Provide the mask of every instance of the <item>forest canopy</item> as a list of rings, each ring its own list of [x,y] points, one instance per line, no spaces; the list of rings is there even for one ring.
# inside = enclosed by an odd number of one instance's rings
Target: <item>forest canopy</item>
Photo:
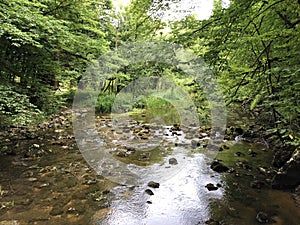
[[[274,132],[290,144],[298,145],[300,101],[299,48],[300,4],[299,0],[231,0],[229,5],[224,5],[221,0],[214,0],[214,9],[210,18],[202,20],[191,14],[179,20],[165,21],[161,16],[177,1],[141,0],[132,0],[128,6],[124,6],[116,12],[110,0],[1,0],[0,5],[0,78],[1,82],[0,113],[1,125],[26,125],[28,118],[20,115],[45,115],[54,113],[71,100],[78,83],[87,66],[101,55],[125,43],[146,40],[161,40],[179,44],[192,51],[198,56],[203,57],[218,78],[219,83],[223,89],[228,107],[240,107],[270,127],[270,132]],[[114,78],[106,83],[98,100],[98,110],[109,111],[116,93],[139,76],[167,76],[172,77],[193,96],[196,103],[205,101],[200,89],[191,81],[180,79],[180,71],[165,65],[154,63],[144,63],[121,68],[116,74]],[[13,123],[24,119],[24,122]],[[15,120],[10,119],[13,114]]]

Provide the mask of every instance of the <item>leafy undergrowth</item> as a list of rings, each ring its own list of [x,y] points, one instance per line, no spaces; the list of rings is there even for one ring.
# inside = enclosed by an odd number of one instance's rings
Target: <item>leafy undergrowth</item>
[[[17,92],[10,87],[2,85],[0,85],[0,93],[1,91],[0,100],[0,124],[4,127],[8,126],[21,127],[30,125],[35,124],[41,122],[44,118],[43,114],[34,104],[30,103],[28,95],[21,94]]]

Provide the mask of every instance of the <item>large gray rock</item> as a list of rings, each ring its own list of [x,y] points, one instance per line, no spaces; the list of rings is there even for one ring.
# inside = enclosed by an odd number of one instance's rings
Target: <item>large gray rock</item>
[[[274,177],[272,181],[272,187],[277,189],[294,188],[300,184],[300,147],[298,147],[293,153],[290,159],[282,166]]]

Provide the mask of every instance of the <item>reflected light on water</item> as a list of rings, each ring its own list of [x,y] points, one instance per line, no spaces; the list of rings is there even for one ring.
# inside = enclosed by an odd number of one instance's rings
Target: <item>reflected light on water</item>
[[[205,187],[206,183],[211,183],[215,184],[220,183],[220,177],[208,169],[206,157],[202,154],[197,154],[193,157],[187,157],[187,166],[170,179],[166,180],[162,183],[160,183],[160,187],[155,189],[145,186],[135,187],[131,192],[129,187],[118,187],[113,191],[115,196],[111,203],[111,213],[101,221],[97,221],[99,225],[160,225],[188,225],[203,224],[210,218],[210,212],[209,203],[211,199],[221,198],[223,194],[222,188],[215,191],[209,192]],[[144,192],[147,189],[151,189],[155,195],[151,196]],[[145,180],[145,184],[151,180]]]

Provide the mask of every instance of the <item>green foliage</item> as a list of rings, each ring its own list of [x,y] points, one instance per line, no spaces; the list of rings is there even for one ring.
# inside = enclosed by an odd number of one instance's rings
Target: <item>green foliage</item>
[[[60,91],[60,87],[68,89],[76,83],[89,63],[107,50],[111,41],[107,38],[112,31],[112,27],[109,21],[103,19],[100,21],[99,17],[106,18],[111,8],[111,4],[110,0],[97,1],[91,0],[85,0],[77,1],[69,0],[65,1],[59,0],[2,0],[0,4],[0,71],[1,81],[16,86],[20,86],[20,93],[28,95],[31,103],[35,104],[40,109],[44,111],[48,114],[55,113],[57,109],[57,105],[61,104],[63,99],[58,95],[56,95],[56,90]]]
[[[30,115],[34,112],[41,114],[37,108],[49,114],[57,112],[57,108],[73,98],[74,88],[88,65],[100,55],[122,43],[143,40],[162,39],[181,44],[198,55],[203,57],[213,71],[218,76],[218,80],[224,91],[228,104],[242,104],[251,112],[262,118],[269,117],[270,127],[276,129],[276,133],[282,137],[294,137],[290,141],[295,144],[298,139],[294,132],[299,130],[300,116],[300,86],[299,53],[300,25],[299,14],[300,6],[299,1],[275,0],[264,1],[232,0],[228,8],[223,8],[221,0],[215,0],[213,14],[210,19],[199,21],[194,15],[166,25],[161,19],[162,12],[178,1],[138,0],[131,1],[130,5],[118,14],[112,13],[112,5],[110,0],[95,1],[91,0],[74,1],[70,0],[1,0],[0,5],[0,71],[1,81],[19,89],[2,90],[1,103],[1,120],[7,124],[26,125]],[[96,104],[96,110],[102,112],[110,112],[112,107],[116,102],[116,110],[125,110],[135,108],[166,108],[171,107],[168,102],[161,99],[182,98],[171,91],[150,97],[155,91],[138,96],[149,83],[139,85],[141,90],[131,90],[135,96],[125,93],[114,96],[137,79],[145,77],[167,77],[188,93],[194,102],[202,119],[209,120],[209,111],[211,107],[200,86],[177,68],[157,62],[140,62],[133,65],[127,65],[115,72],[111,81],[101,83],[107,91],[96,99],[92,99],[95,93],[91,90],[82,89],[79,94],[87,105]],[[160,33],[166,28],[172,31],[165,36]],[[185,57],[178,54],[177,59],[185,62]],[[27,113],[21,114],[22,109]]]
[[[153,96],[149,96],[151,97],[146,98],[145,103],[146,101],[146,108],[149,109],[153,109],[155,110],[161,108],[171,108],[172,106],[172,104],[168,101],[162,98]]]
[[[64,104],[60,95],[56,95],[54,91],[49,87],[42,85],[36,84],[36,86],[35,86],[30,89],[30,93],[27,94],[30,96],[30,101],[35,105],[47,115],[56,114],[59,110],[59,109],[63,108]]]
[[[153,39],[157,38],[159,31],[163,28],[164,24],[159,17],[157,14],[156,16],[157,10],[167,6],[163,1],[149,0],[139,1],[141,0],[133,0],[127,8],[125,8],[125,12],[117,16],[118,24],[119,36],[119,40],[120,44],[127,42],[134,42],[138,40],[145,40]]]
[[[253,110],[256,106],[260,100],[262,96],[259,94],[257,94],[255,98],[252,102],[250,106],[250,110]]]
[[[212,17],[206,20],[197,21],[193,16],[171,24],[172,32],[169,36],[169,40],[182,44],[204,58],[218,77],[224,91],[228,103],[235,107],[243,106],[248,110],[254,112],[257,120],[276,130],[275,134],[285,141],[295,145],[300,142],[296,134],[299,133],[300,115],[299,55],[300,25],[299,15],[300,5],[298,0],[289,1],[285,0],[279,1],[274,0],[264,1],[232,0],[228,8],[223,8],[220,1],[214,1],[215,5]]]
[[[18,127],[30,125],[35,124],[42,121],[43,117],[43,113],[39,110],[38,110],[36,106],[30,103],[28,96],[19,93],[15,91],[10,87],[0,85],[0,124],[3,126],[14,126]]]
[[[278,137],[279,135],[281,143],[279,144],[285,144],[297,147],[300,146],[300,136],[296,129],[295,128],[291,128],[288,124],[285,124],[285,126],[282,126],[282,123],[283,122],[279,121],[278,122],[281,126],[276,128],[268,129],[268,133]]]
[[[115,99],[115,95],[110,95],[102,94],[98,96],[97,102],[95,108],[97,112],[106,113],[110,113]]]

